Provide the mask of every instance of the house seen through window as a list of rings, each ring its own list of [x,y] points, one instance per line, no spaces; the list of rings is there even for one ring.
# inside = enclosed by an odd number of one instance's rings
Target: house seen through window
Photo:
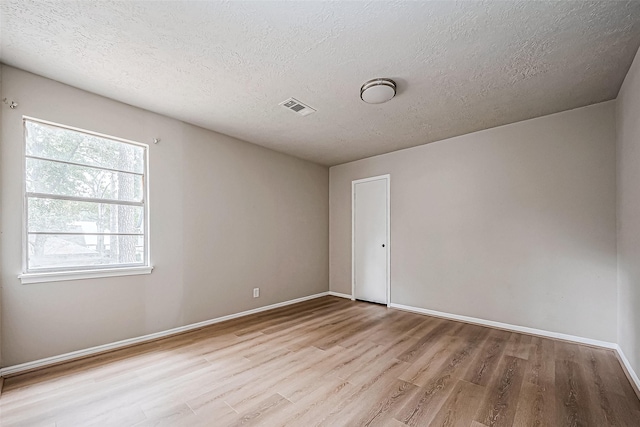
[[[148,266],[148,255],[146,190],[147,149],[144,145],[31,119],[24,118],[25,144],[25,269],[26,273]]]

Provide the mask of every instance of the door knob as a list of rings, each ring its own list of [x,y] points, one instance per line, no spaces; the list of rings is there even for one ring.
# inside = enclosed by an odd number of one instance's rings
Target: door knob
[[[382,244],[383,249],[385,246],[385,244]]]

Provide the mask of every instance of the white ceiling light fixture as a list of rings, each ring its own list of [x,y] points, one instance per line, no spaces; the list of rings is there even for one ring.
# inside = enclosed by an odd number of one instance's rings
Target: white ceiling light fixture
[[[360,96],[363,101],[370,104],[378,104],[386,102],[392,99],[396,93],[396,84],[393,80],[385,78],[377,78],[365,82],[361,88]]]

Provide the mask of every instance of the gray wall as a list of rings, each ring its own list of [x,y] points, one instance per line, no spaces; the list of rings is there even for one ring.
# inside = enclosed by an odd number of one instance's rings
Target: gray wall
[[[16,100],[21,105],[15,110],[3,109],[1,140],[2,221],[1,263],[3,292],[2,317],[2,365],[7,366],[176,327],[328,290],[328,169],[323,167],[98,96],[9,67],[3,67],[2,95]],[[17,278],[21,268],[22,192],[22,114],[147,143],[157,136],[163,140],[157,145],[150,144],[150,212],[151,258],[155,269],[150,275],[22,285]],[[252,299],[252,287],[261,287],[260,299]]]
[[[330,290],[351,294],[351,180],[391,173],[391,302],[612,342],[616,341],[616,293],[615,130],[614,105],[613,101],[475,133],[330,168]]]
[[[638,53],[618,95],[616,107],[617,131],[617,154],[618,158],[617,179],[618,250],[618,342],[636,373],[640,374],[640,55]]]
[[[386,173],[391,173],[391,210],[392,302],[609,341],[619,341],[637,372],[640,366],[640,298],[639,195],[640,157],[638,118],[640,111],[640,67],[636,59],[617,101],[618,157],[619,284],[616,288],[615,134],[614,101],[501,127],[330,168],[330,200],[326,168],[82,91],[9,67],[2,66],[2,95],[20,102],[19,110],[2,109],[0,124],[1,263],[2,285],[2,366],[11,365],[171,328],[327,290],[329,278],[331,291],[351,293],[351,180]],[[160,136],[162,143],[150,146],[152,275],[21,285],[16,277],[20,271],[21,215],[22,114],[144,142]],[[251,299],[251,288],[261,286],[261,299]]]
[[[0,366],[2,366],[2,285],[1,278],[2,276],[3,266],[1,262],[0,263]],[[2,146],[3,142],[3,135],[2,131],[3,127],[3,112],[7,105],[0,104],[0,147]],[[2,224],[3,209],[2,208],[3,206],[1,202],[2,200],[3,189],[2,188],[2,174],[0,169],[0,224]],[[0,102],[3,98],[1,95],[3,68],[0,64]],[[0,260],[2,259],[2,246],[3,237],[2,233],[0,233]],[[0,165],[1,165],[2,155],[2,151],[0,148]]]

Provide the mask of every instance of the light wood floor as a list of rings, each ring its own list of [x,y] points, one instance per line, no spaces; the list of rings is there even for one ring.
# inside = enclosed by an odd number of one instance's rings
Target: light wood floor
[[[326,297],[214,325],[194,332],[7,379],[0,400],[0,425],[5,426],[71,426],[108,425],[231,426],[235,425],[350,426],[378,425],[389,426],[580,426],[640,426],[640,403],[612,351],[493,329],[399,311],[380,306],[330,297]]]

